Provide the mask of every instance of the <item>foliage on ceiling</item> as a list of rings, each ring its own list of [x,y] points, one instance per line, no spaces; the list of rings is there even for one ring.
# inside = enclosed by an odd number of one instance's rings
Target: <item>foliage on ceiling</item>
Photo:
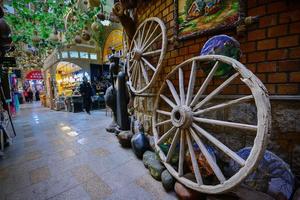
[[[81,36],[85,28],[89,33],[92,39],[98,46],[102,46],[104,42],[104,34],[105,28],[97,20],[95,16],[99,13],[100,9],[99,7],[84,9],[77,2],[83,2],[83,4],[87,4],[89,0],[79,1],[81,0],[12,0],[10,6],[14,9],[14,13],[7,13],[5,18],[12,30],[12,34],[13,40],[17,47],[21,45],[33,46],[37,51],[37,56],[42,57],[46,56],[55,48],[59,48],[64,45],[74,43],[75,36]],[[97,31],[92,31],[90,27],[92,23],[97,24]],[[52,39],[54,34],[56,38],[58,34],[60,34],[60,39]],[[106,4],[106,0],[98,0],[104,5]]]

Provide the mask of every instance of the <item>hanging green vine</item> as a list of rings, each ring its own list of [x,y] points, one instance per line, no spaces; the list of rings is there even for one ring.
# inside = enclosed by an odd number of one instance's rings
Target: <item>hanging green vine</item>
[[[81,9],[77,4],[78,1],[72,0],[67,1],[63,0],[12,0],[11,5],[15,11],[15,13],[6,15],[5,18],[8,23],[11,27],[13,33],[12,37],[15,44],[22,43],[37,47],[39,49],[39,53],[44,53],[51,49],[59,47],[63,45],[61,41],[57,41],[57,42],[49,40],[49,36],[55,30],[61,32],[65,37],[64,43],[72,43],[76,34],[80,34],[83,29],[87,26],[89,26],[93,23],[95,15],[99,12],[100,8],[85,9]],[[92,37],[100,47],[104,37],[103,33],[104,27],[100,24],[99,32],[93,32]],[[67,15],[71,10],[71,20],[68,20],[67,29],[65,29],[65,22]],[[101,0],[101,4],[106,5],[106,0]],[[38,41],[36,38],[37,35]]]

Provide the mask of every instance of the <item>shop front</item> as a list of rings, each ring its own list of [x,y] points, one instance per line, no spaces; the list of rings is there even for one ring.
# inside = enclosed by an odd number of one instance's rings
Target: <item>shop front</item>
[[[45,106],[55,110],[62,110],[72,112],[79,112],[83,111],[82,98],[79,89],[80,85],[83,81],[83,77],[86,77],[89,82],[93,84],[94,71],[101,71],[101,66],[99,61],[101,56],[100,56],[99,52],[96,52],[95,48],[84,46],[75,46],[71,47],[66,47],[64,50],[56,51],[47,58],[44,67],[44,72],[46,89],[45,100],[43,104]],[[104,106],[104,93],[101,94],[94,92],[93,101],[93,109],[97,109]]]

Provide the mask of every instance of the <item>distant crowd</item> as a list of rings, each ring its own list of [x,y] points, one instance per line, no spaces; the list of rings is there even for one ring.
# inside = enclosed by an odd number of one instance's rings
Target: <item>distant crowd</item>
[[[29,88],[24,88],[24,90],[23,94],[26,102],[28,103],[32,103],[34,99],[34,95],[35,96],[35,100],[38,101],[40,101],[40,93],[38,89],[37,91],[37,89],[33,91],[31,87],[27,87]]]

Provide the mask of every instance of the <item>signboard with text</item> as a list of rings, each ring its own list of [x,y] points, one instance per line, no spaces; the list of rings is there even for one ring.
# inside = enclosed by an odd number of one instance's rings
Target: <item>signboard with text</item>
[[[41,70],[35,70],[28,72],[28,74],[26,75],[26,79],[29,80],[42,80],[43,78],[43,76]]]

